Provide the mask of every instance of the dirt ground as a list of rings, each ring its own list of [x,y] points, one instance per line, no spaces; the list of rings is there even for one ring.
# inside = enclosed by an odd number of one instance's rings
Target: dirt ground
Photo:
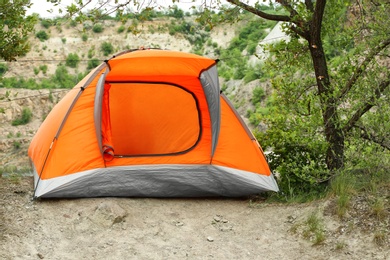
[[[182,199],[112,198],[42,200],[32,201],[32,177],[17,178],[3,177],[0,181],[0,259],[181,259],[360,259],[390,259],[390,249],[387,245],[379,246],[374,241],[372,233],[351,228],[343,233],[344,226],[333,216],[322,214],[327,206],[327,201],[306,204],[289,205],[278,203],[272,204],[258,198],[226,199],[222,198]],[[309,237],[303,237],[299,229],[304,229],[307,217],[317,211],[324,226],[325,241],[315,246]]]

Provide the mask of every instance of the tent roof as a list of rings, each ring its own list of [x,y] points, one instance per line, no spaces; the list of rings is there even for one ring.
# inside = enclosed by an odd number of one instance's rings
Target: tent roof
[[[199,77],[200,73],[212,66],[216,63],[215,60],[193,54],[185,53],[174,51],[147,49],[149,50],[140,50],[129,52],[113,58],[107,61],[110,68],[110,71],[106,79],[108,81],[117,81],[140,80],[145,77],[148,77],[148,80],[159,80],[161,76],[194,77]]]

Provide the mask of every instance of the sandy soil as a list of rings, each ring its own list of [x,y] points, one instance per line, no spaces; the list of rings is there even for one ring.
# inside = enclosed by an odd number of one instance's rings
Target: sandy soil
[[[32,177],[19,179],[7,178],[2,177],[0,183],[0,259],[189,259],[390,259],[390,247],[380,247],[373,242],[372,233],[363,233],[358,229],[351,232],[340,232],[340,224],[334,217],[321,215],[328,202],[318,202],[314,204],[284,205],[267,203],[259,198],[255,200],[247,198],[239,199],[208,198],[198,199],[107,198],[60,200],[44,200],[32,201]],[[298,232],[292,232],[293,227],[303,227],[307,217],[314,212],[320,212],[320,217],[324,223],[326,238],[322,244],[314,246],[310,238],[305,238]]]

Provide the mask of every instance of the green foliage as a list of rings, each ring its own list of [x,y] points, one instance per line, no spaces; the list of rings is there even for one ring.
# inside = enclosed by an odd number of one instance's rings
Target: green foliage
[[[50,38],[49,37],[49,36],[46,32],[46,31],[41,30],[39,31],[34,35],[42,42]]]
[[[52,27],[52,20],[50,19],[41,19],[41,25],[46,29],[48,29],[51,25]]]
[[[40,65],[39,68],[42,72],[45,76],[46,75],[48,67],[47,65]]]
[[[180,9],[175,5],[174,4],[173,8],[170,8],[167,15],[171,17],[173,17],[177,19],[183,19],[184,17],[184,11]]]
[[[93,45],[88,51],[88,55],[87,55],[89,59],[93,58],[93,57],[95,54],[95,49]]]
[[[103,32],[104,28],[102,24],[100,23],[95,24],[92,28],[92,31],[95,33],[99,33]]]
[[[69,24],[71,27],[76,27],[77,25],[77,21],[72,19]]]
[[[249,121],[255,125],[261,123],[267,126],[266,131],[255,134],[264,149],[269,150],[268,157],[272,171],[277,173],[279,186],[285,199],[311,194],[320,194],[328,188],[329,179],[340,171],[330,171],[327,164],[327,155],[329,144],[324,131],[323,108],[328,98],[336,98],[337,110],[339,114],[337,125],[342,129],[347,129],[343,134],[345,140],[344,164],[349,170],[385,167],[389,167],[389,145],[381,140],[389,139],[390,125],[382,123],[390,120],[390,110],[389,87],[379,90],[388,79],[389,73],[382,57],[389,53],[385,48],[370,58],[368,54],[378,50],[379,45],[389,39],[384,36],[390,34],[390,24],[388,19],[382,19],[386,12],[385,5],[373,5],[365,3],[366,12],[359,19],[347,20],[346,12],[349,3],[330,1],[327,5],[322,28],[323,45],[327,59],[331,85],[334,92],[331,97],[325,97],[320,94],[317,82],[312,73],[313,65],[307,43],[296,37],[291,37],[290,42],[282,42],[266,46],[271,55],[263,69],[264,77],[271,79],[273,90],[272,102],[265,107],[256,106],[255,111],[248,111]],[[341,218],[348,210],[353,190],[357,190],[353,177],[343,181],[341,177],[332,183],[331,189],[340,189],[337,193],[337,213]],[[235,39],[230,46],[231,50],[244,50],[244,44]],[[224,68],[223,74],[234,78],[234,71]],[[363,30],[372,36],[363,38],[355,33]],[[381,211],[380,203],[373,203],[373,212]],[[249,67],[240,66],[239,60],[234,62],[240,69],[248,71]],[[361,117],[349,128],[349,124],[357,116]],[[249,39],[249,33],[243,33],[240,37]],[[370,23],[359,23],[365,19],[370,20]],[[339,94],[347,89],[345,96]],[[352,83],[350,90],[345,86]],[[360,65],[369,59],[367,64]],[[378,185],[371,185],[373,189]]]
[[[66,38],[62,38],[61,40],[64,45],[66,42]]]
[[[6,63],[0,63],[0,77],[1,77],[8,71],[8,67]]]
[[[95,58],[92,59],[88,61],[87,69],[89,69],[89,70],[97,67],[101,62],[101,61]]]
[[[18,150],[19,149],[21,148],[21,143],[18,141],[13,141],[13,145],[14,149]]]
[[[114,49],[113,45],[109,42],[103,42],[101,45],[100,51],[101,50],[105,56],[107,56],[113,53]]]
[[[184,20],[171,20],[171,22],[168,27],[168,31],[170,35],[174,35],[179,34],[183,35],[191,44],[193,48],[193,53],[203,54],[202,51],[209,37],[210,33],[204,30],[204,26],[200,24],[198,24]]]
[[[88,35],[85,33],[83,33],[82,36],[82,41],[86,42],[88,39]]]
[[[126,26],[122,25],[117,29],[117,33],[123,33],[125,31],[125,27]]]
[[[219,66],[219,75],[223,78],[228,80],[231,79],[244,79],[245,83],[261,78],[266,75],[262,70],[262,65],[249,65],[247,56],[243,55],[243,51],[246,50],[249,55],[254,55],[259,41],[266,36],[266,29],[271,28],[276,24],[263,19],[253,18],[249,15],[245,15],[244,18],[250,20],[243,25],[237,35],[231,40],[227,49],[216,49],[216,54],[219,54],[220,59],[224,62]]]
[[[32,118],[32,112],[28,107],[24,107],[22,111],[22,114],[17,118],[12,121],[12,124],[13,126],[24,125],[30,122]]]
[[[35,25],[37,21],[37,16],[33,15],[26,16],[26,11],[32,4],[28,1],[12,1],[12,3],[9,1],[1,1],[0,4],[0,58],[6,61],[10,61],[15,60],[16,57],[24,55],[30,50],[30,45],[28,41],[28,37],[33,30]]]
[[[66,66],[73,68],[76,68],[78,65],[80,61],[80,60],[79,56],[75,53],[72,53],[68,54],[68,55],[66,59]]]
[[[324,226],[321,219],[318,217],[316,213],[311,213],[313,214],[310,214],[306,221],[306,227],[303,233],[304,237],[308,238],[309,239],[313,242],[313,245],[318,245],[324,242],[325,240]]]
[[[52,75],[47,79],[43,79],[39,82],[34,79],[30,78],[28,79],[12,77],[7,78],[3,78],[0,82],[0,87],[9,88],[13,88],[36,89],[46,89],[67,88],[71,88],[75,86],[87,73],[87,72],[74,75],[70,75],[65,65],[59,65],[56,70],[54,75]],[[10,98],[8,93],[6,98]]]
[[[256,104],[261,102],[264,98],[265,96],[265,92],[264,88],[260,87],[255,87],[253,90],[252,96],[252,100],[251,101],[253,105],[257,105]]]
[[[74,76],[70,75],[68,71],[65,66],[61,65],[56,69],[55,74],[52,78],[52,80],[54,84],[55,87],[60,88],[71,88],[81,80],[81,77],[79,76]],[[54,88],[52,87],[44,87],[44,85],[43,84],[43,88]],[[51,86],[53,86],[53,84],[48,85]],[[41,82],[44,83],[48,83],[46,82]]]

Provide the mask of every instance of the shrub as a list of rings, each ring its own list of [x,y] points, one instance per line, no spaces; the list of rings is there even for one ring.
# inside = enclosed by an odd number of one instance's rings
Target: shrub
[[[13,126],[24,125],[30,122],[32,118],[32,114],[31,110],[27,107],[23,108],[21,116],[12,121],[12,124]]]
[[[41,30],[38,32],[37,32],[35,36],[41,41],[43,42],[44,41],[48,39],[49,37],[47,33],[45,31]]]
[[[125,27],[126,26],[122,25],[117,29],[117,33],[121,33],[125,31]]]
[[[100,64],[100,60],[99,60],[95,58],[88,61],[87,69],[92,69],[96,67]]]
[[[3,63],[0,63],[0,77],[4,75],[8,70],[8,68],[7,64]]]
[[[258,103],[259,103],[263,100],[265,96],[265,92],[263,88],[261,87],[256,87],[253,89],[252,96],[253,94],[252,99],[252,104],[255,105]]]
[[[82,33],[82,41],[86,42],[88,39],[88,35],[84,33],[83,35]]]
[[[101,50],[104,54],[105,56],[109,56],[108,55],[113,53],[114,49],[111,43],[107,42],[103,42],[101,45]]]
[[[66,42],[66,38],[63,38],[61,39],[63,44],[67,43]]]
[[[43,72],[41,73],[46,74],[48,67],[47,65],[42,65],[38,68]]]
[[[184,11],[180,9],[175,5],[174,5],[172,9],[169,10],[168,15],[169,16],[173,17],[177,19],[182,19],[184,16]]]
[[[70,53],[67,57],[66,62],[66,66],[73,68],[76,68],[78,65],[80,61],[80,59],[78,55],[76,54]]]
[[[18,141],[14,141],[13,144],[14,149],[16,149],[16,150],[21,148],[21,143]]]
[[[93,57],[95,54],[95,49],[93,45],[88,51],[88,57],[89,59],[93,58]]]
[[[49,19],[42,19],[41,21],[41,25],[45,28],[47,29],[52,25],[52,21]]]
[[[95,33],[99,33],[103,32],[104,29],[102,24],[100,23],[95,24],[92,28],[92,31]]]

